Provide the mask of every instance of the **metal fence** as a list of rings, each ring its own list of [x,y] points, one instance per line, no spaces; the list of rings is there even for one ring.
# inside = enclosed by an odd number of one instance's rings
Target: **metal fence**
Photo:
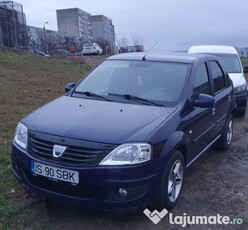
[[[27,48],[27,40],[26,21],[26,17],[24,13],[23,12],[23,8],[21,4],[16,3],[12,1],[3,1],[1,2],[0,3],[0,46],[1,46],[18,49]]]

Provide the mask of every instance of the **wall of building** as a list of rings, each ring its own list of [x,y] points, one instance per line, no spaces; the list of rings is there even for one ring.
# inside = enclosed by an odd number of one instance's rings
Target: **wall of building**
[[[65,9],[57,10],[57,15],[58,31],[69,36],[74,36],[81,37],[84,42],[100,41],[105,44],[111,45],[115,45],[115,40],[114,27],[111,19],[103,15],[95,15],[91,16],[89,13],[82,10],[78,8],[72,9]]]
[[[102,21],[93,21],[92,23],[91,21],[92,35],[92,39],[96,41],[96,40],[103,39],[104,39],[104,25]]]
[[[89,13],[84,11],[80,9],[78,9],[78,20],[79,32],[79,36],[81,37],[87,42],[92,40],[92,36],[90,20],[89,21],[90,15]]]
[[[90,18],[90,14],[78,8],[75,8],[71,9],[67,9],[57,10],[57,16],[58,32],[62,33],[68,36],[74,36],[82,38],[85,42],[88,42],[92,40],[91,31],[91,27],[89,19]]]
[[[92,37],[94,41],[102,40],[107,41],[110,45],[114,45],[115,43],[115,36],[114,27],[111,19],[103,15],[94,15],[90,17],[91,22],[92,32]]]
[[[50,30],[45,30],[41,28],[30,26],[27,27],[28,35],[28,40],[30,52],[34,52],[36,50],[42,51],[47,53],[47,49],[48,49],[48,53],[55,49],[65,49],[70,52],[70,46],[75,46],[77,51],[82,51],[83,46],[83,42],[82,38],[74,36],[68,36],[59,32]],[[46,32],[46,41],[45,38],[45,34]]]
[[[65,34],[66,34],[69,36],[80,36],[79,31],[78,13],[78,9],[76,8],[72,9],[60,10],[56,10],[57,14],[57,18],[58,32]]]

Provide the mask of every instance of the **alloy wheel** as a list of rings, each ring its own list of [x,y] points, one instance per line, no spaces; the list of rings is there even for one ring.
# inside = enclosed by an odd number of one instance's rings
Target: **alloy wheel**
[[[227,144],[230,145],[232,140],[233,130],[232,124],[233,122],[234,121],[230,120],[228,125],[227,136]]]
[[[170,202],[175,202],[179,195],[182,187],[183,177],[183,163],[180,161],[182,160],[176,160],[171,168],[168,181],[168,194]]]

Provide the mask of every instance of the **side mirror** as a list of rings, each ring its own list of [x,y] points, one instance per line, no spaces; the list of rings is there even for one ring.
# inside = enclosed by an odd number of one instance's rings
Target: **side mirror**
[[[248,65],[245,65],[243,71],[244,73],[248,73]]]
[[[201,94],[200,93],[199,98],[200,99],[193,101],[193,106],[199,107],[202,108],[206,108],[214,106],[214,97],[206,94]]]
[[[76,83],[70,83],[66,85],[65,90],[66,93],[70,91],[71,89],[75,87]]]

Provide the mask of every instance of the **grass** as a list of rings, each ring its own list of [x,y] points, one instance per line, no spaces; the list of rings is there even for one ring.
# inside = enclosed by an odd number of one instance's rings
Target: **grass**
[[[38,216],[39,224],[34,229],[43,229],[47,219],[45,212],[40,212],[44,205],[38,202],[37,205],[32,205],[32,203],[17,183],[12,173],[12,169],[10,157],[11,151],[11,142],[18,122],[32,111],[59,96],[64,94],[65,85],[70,82],[77,82],[92,68],[82,63],[74,62],[73,59],[68,59],[64,57],[48,59],[38,55],[18,54],[14,53],[0,52],[0,133],[0,229],[22,229],[26,226],[29,226]]]

